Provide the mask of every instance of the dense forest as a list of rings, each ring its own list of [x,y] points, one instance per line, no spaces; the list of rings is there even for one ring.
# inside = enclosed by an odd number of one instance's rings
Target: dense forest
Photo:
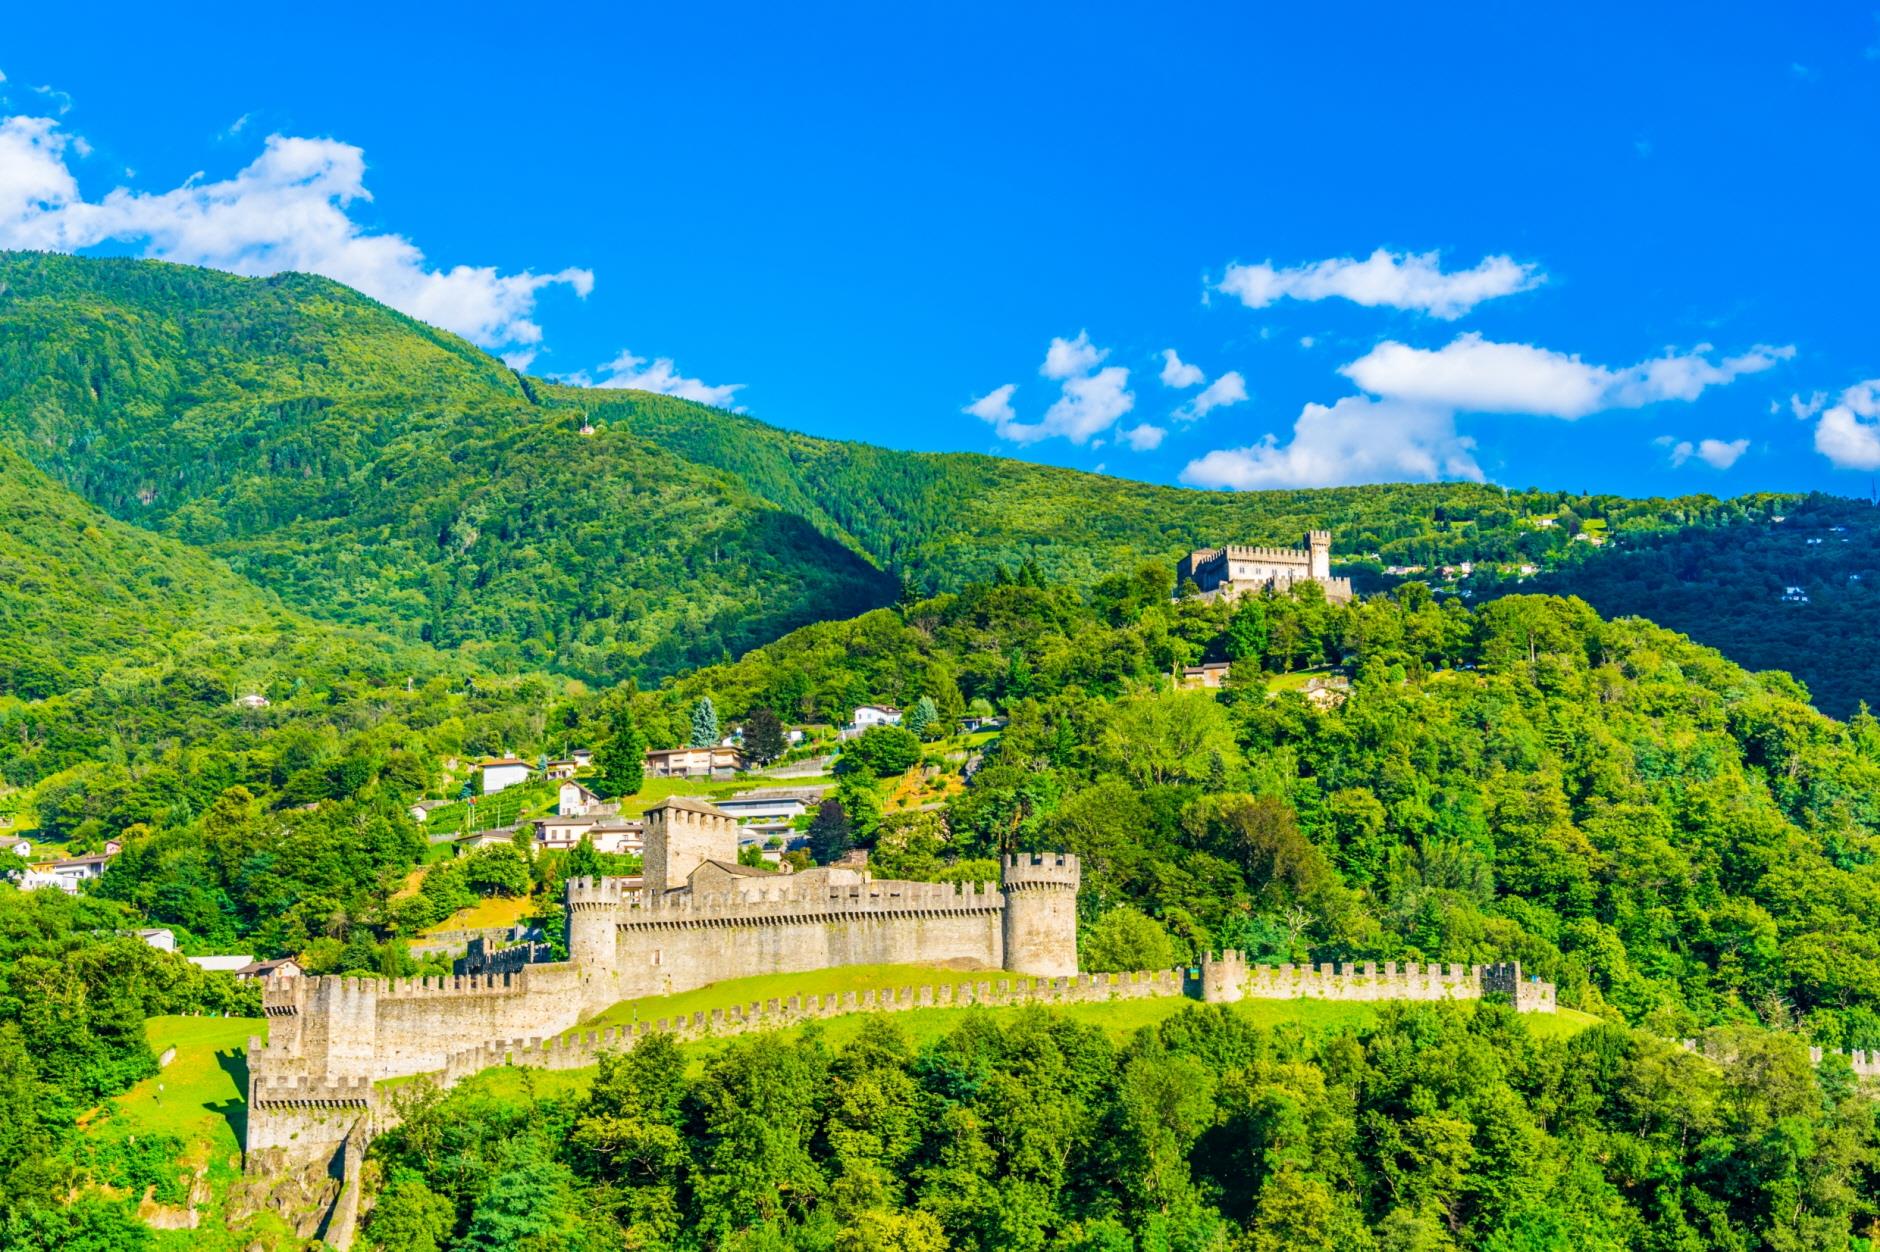
[[[1614,1026],[1543,1042],[1509,1008],[1388,1010],[1377,1027],[1329,1039],[1254,1028],[1222,1009],[1193,1008],[1117,1048],[1099,1031],[1036,1010],[1006,1025],[968,1014],[949,1036],[916,1051],[891,1018],[876,1019],[851,1043],[833,1050],[816,1037],[738,1039],[696,1073],[663,1035],[610,1062],[574,1097],[519,1101],[478,1083],[412,1104],[404,1124],[374,1148],[385,1183],[364,1232],[373,1246],[410,1252],[504,1248],[797,1249],[995,1252],[1244,1249],[1248,1252],[1374,1252],[1477,1248],[1493,1252],[1870,1248],[1880,1176],[1873,1102],[1856,1094],[1844,1061],[1815,1073],[1793,1040],[1741,1032],[1727,1037],[1739,1060],[1723,1070],[1640,1032]]]
[[[293,612],[462,657],[496,673],[553,672],[595,683],[656,680],[763,644],[796,626],[890,604],[904,584],[916,595],[957,589],[1029,559],[1052,581],[1087,589],[1111,572],[1223,542],[1293,544],[1307,528],[1331,528],[1340,562],[1366,591],[1392,584],[1388,569],[1488,566],[1466,590],[1484,596],[1531,566],[1549,590],[1581,595],[1607,616],[1641,612],[1756,667],[1791,671],[1838,717],[1880,692],[1880,649],[1866,647],[1870,579],[1846,558],[1873,549],[1874,509],[1774,495],[1640,499],[1460,483],[1208,494],[974,455],[910,453],[812,438],[667,396],[574,388],[520,376],[482,352],[326,280],[290,273],[263,281],[154,262],[11,253],[0,256],[0,442],[71,491],[47,492],[11,461],[0,468],[78,533],[97,524],[77,503],[179,542],[86,557],[102,583],[167,579],[178,588],[246,582]],[[37,695],[88,683],[96,668],[24,639],[32,660],[0,674],[0,694]],[[1833,512],[1838,552],[1769,534],[1775,516]],[[41,556],[9,526],[0,558],[30,568]],[[30,598],[0,587],[0,630],[30,611]]]

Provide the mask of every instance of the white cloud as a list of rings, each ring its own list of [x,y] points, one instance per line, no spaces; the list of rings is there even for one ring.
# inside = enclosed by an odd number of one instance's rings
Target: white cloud
[[[1096,368],[1109,352],[1092,345],[1084,331],[1074,340],[1052,339],[1039,374],[1061,382],[1060,395],[1038,422],[1020,422],[1010,400],[1017,385],[1005,384],[970,404],[964,411],[992,423],[998,438],[1025,445],[1060,436],[1080,446],[1103,434],[1134,407],[1135,395],[1128,390],[1129,369],[1118,366]]]
[[[1667,437],[1655,442],[1670,445],[1669,459],[1672,465],[1678,467],[1695,458],[1719,470],[1726,470],[1735,464],[1748,449],[1750,440],[1740,439],[1726,442],[1712,438],[1703,439],[1694,445],[1689,440],[1673,442]]]
[[[1217,408],[1226,407],[1243,402],[1248,398],[1243,377],[1236,371],[1229,371],[1223,374],[1192,399],[1189,403],[1176,411],[1176,416],[1182,420],[1198,420]]]
[[[1107,357],[1108,351],[1094,347],[1090,342],[1086,331],[1081,331],[1076,339],[1068,341],[1060,337],[1053,337],[1040,372],[1046,378],[1062,380],[1085,374]]]
[[[1759,346],[1741,355],[1712,362],[1707,344],[1685,354],[1672,353],[1621,369],[1611,369],[1533,345],[1488,341],[1470,332],[1440,349],[1426,350],[1388,340],[1340,370],[1365,391],[1381,396],[1466,411],[1526,414],[1574,419],[1601,410],[1638,407],[1666,400],[1693,400],[1709,386],[1726,384],[1739,376],[1760,372],[1793,355],[1794,348]]]
[[[731,408],[735,392],[743,388],[746,384],[710,385],[699,379],[680,376],[672,358],[660,358],[651,362],[624,350],[614,360],[601,367],[604,377],[593,386],[605,389],[635,389],[665,394],[719,408]]]
[[[1201,384],[1205,377],[1204,372],[1197,366],[1181,361],[1175,349],[1169,348],[1162,351],[1164,363],[1159,376],[1161,381],[1165,386],[1176,389],[1184,389]]]
[[[1278,270],[1269,262],[1252,265],[1229,264],[1217,290],[1233,295],[1249,308],[1263,308],[1285,298],[1309,301],[1342,298],[1364,306],[1416,310],[1447,320],[1462,316],[1481,302],[1535,288],[1546,279],[1537,266],[1519,262],[1505,255],[1488,256],[1472,269],[1443,273],[1438,252],[1394,254],[1380,247],[1366,259],[1336,258]]]
[[[1131,428],[1119,431],[1119,441],[1138,451],[1150,451],[1160,446],[1167,433],[1164,428],[1148,423],[1143,423]]]
[[[1872,471],[1880,468],[1880,379],[1870,379],[1845,389],[1835,404],[1821,412],[1814,436],[1815,448],[1838,468]]]
[[[1805,420],[1813,417],[1827,407],[1829,398],[1826,392],[1816,391],[1805,399],[1799,394],[1792,394],[1789,406],[1796,419]],[[1772,403],[1772,413],[1780,410]]]
[[[60,131],[53,119],[16,116],[0,120],[0,246],[72,252],[112,241],[142,245],[146,255],[256,276],[296,269],[333,278],[422,320],[492,348],[534,345],[543,335],[532,314],[542,289],[563,284],[585,297],[595,281],[587,269],[567,268],[551,274],[501,273],[494,267],[433,268],[419,248],[400,235],[368,233],[349,217],[350,205],[369,200],[362,149],[335,140],[268,136],[262,154],[230,179],[201,183],[199,174],[167,193],[141,193],[120,186],[94,202],[84,199],[64,159],[68,147],[77,152],[79,140]]]
[[[1474,441],[1456,430],[1458,413],[1481,412],[1574,418],[1605,409],[1632,408],[1667,400],[1693,400],[1709,387],[1767,369],[1793,355],[1792,348],[1757,347],[1741,355],[1712,362],[1707,345],[1615,370],[1530,345],[1493,343],[1467,333],[1434,352],[1388,341],[1340,371],[1370,394],[1345,398],[1331,405],[1307,404],[1296,422],[1290,442],[1283,444],[1272,434],[1249,446],[1217,450],[1188,464],[1182,478],[1196,486],[1250,488],[1338,485],[1392,479],[1483,478],[1473,454]],[[1745,453],[1748,442],[1711,440],[1668,446],[1676,464],[1695,457],[1720,469],[1727,468]],[[1880,428],[1864,430],[1880,465]]]
[[[969,404],[963,412],[993,423],[1010,423],[1016,419],[1016,414],[1011,404],[1011,399],[1016,390],[1016,384],[1004,384]]]
[[[1185,466],[1180,478],[1191,485],[1242,490],[1339,485],[1383,480],[1457,478],[1481,481],[1484,475],[1472,455],[1473,441],[1457,433],[1453,413],[1445,408],[1353,395],[1328,406],[1307,403],[1295,424],[1291,441],[1281,446],[1272,434],[1250,446],[1213,451]]]

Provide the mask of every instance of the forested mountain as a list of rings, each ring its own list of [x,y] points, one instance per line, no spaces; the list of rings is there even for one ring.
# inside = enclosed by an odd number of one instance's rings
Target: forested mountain
[[[153,262],[0,254],[0,446],[8,446],[108,515],[203,550],[292,610],[329,622],[362,626],[502,672],[553,671],[594,682],[649,681],[759,645],[809,621],[843,617],[892,601],[904,582],[918,594],[957,588],[1030,560],[1048,580],[1089,588],[1111,572],[1220,542],[1295,543],[1306,528],[1330,527],[1342,568],[1371,592],[1409,575],[1481,597],[1539,587],[1584,596],[1603,612],[1659,619],[1755,667],[1789,669],[1837,716],[1880,693],[1880,655],[1868,599],[1880,572],[1861,564],[1880,536],[1875,510],[1851,502],[1769,495],[1638,500],[1456,483],[1245,493],[1202,493],[975,455],[910,453],[807,437],[661,395],[567,387],[518,376],[484,353],[326,280],[291,274],[259,280]],[[1847,529],[1814,546],[1802,533],[1829,519]]]

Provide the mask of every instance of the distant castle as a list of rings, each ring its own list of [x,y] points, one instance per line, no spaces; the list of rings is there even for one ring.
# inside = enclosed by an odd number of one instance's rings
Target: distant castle
[[[1194,550],[1177,565],[1177,585],[1192,580],[1204,598],[1234,598],[1268,590],[1285,591],[1300,582],[1316,582],[1323,587],[1328,601],[1345,602],[1354,598],[1350,579],[1330,575],[1331,533],[1317,529],[1306,534],[1304,548],[1282,548],[1231,546]]]

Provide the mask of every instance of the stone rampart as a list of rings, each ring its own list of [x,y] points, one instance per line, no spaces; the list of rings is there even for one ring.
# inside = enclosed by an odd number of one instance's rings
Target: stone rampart
[[[1556,1008],[1555,986],[1522,975],[1518,962],[1466,966],[1453,964],[1377,962],[1306,965],[1249,965],[1243,953],[1231,950],[1202,963],[1202,998],[1211,1002],[1230,1002],[1246,998],[1311,998],[1359,1001],[1419,1001],[1480,999],[1484,994],[1506,993],[1519,1011],[1552,1013]]]

